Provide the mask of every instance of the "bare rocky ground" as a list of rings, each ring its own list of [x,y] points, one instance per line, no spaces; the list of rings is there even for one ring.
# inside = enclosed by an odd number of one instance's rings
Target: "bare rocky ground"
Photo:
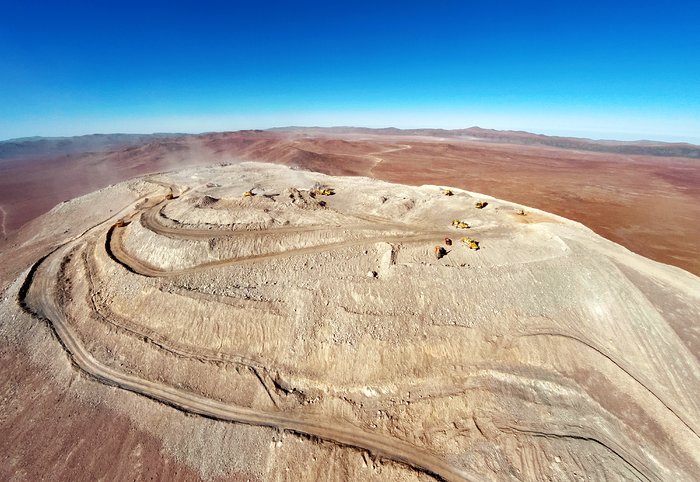
[[[35,263],[5,289],[0,303],[2,479],[63,479],[306,480],[692,480],[700,470],[700,350],[700,279],[685,271],[649,260],[602,238],[578,223],[538,210],[458,189],[446,197],[438,186],[411,187],[358,177],[335,177],[268,164],[247,163],[230,166],[193,168],[126,182],[60,205],[24,231],[23,249],[3,253],[9,270]],[[480,250],[472,250],[460,238],[477,239]],[[323,196],[312,188],[333,187],[335,195]],[[468,222],[468,230],[452,226],[453,219]],[[446,249],[443,258],[434,255],[436,245]]]

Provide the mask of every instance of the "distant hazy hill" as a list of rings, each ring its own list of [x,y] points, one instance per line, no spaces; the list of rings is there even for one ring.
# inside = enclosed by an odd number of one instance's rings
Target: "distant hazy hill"
[[[12,139],[0,142],[0,159],[32,158],[90,152],[97,152],[111,150],[164,138],[180,136],[180,134],[157,133],[159,134],[98,134],[70,137],[32,137]]]
[[[467,129],[455,131],[472,137],[498,142],[541,145],[569,149],[639,155],[700,158],[700,146],[687,143],[671,143],[645,140],[635,141],[592,140],[583,138],[548,136],[521,131],[500,131],[474,127]]]
[[[384,128],[376,129],[357,127],[292,127],[270,128],[267,132],[296,133],[314,135],[333,135],[352,134],[403,136],[424,136],[451,139],[462,139],[479,140],[485,142],[545,146],[583,151],[604,152],[633,155],[644,155],[674,157],[700,158],[700,146],[687,143],[672,143],[644,140],[634,141],[595,140],[583,138],[549,136],[520,131],[503,131],[474,127],[453,130],[441,129],[410,129]],[[185,136],[193,140],[200,138],[204,139],[212,133],[200,134],[156,133],[158,134],[98,134],[70,137],[35,137],[12,139],[0,142],[0,159],[15,159],[53,157],[71,154],[108,151]],[[264,131],[238,131],[243,134]]]
[[[464,138],[482,140],[486,142],[547,146],[568,149],[636,155],[700,158],[700,146],[687,143],[671,143],[645,140],[635,141],[595,140],[583,138],[550,136],[535,134],[523,131],[504,131],[472,127],[464,129],[449,130],[445,129],[413,129],[381,128],[377,129],[348,127],[333,127],[329,128],[311,127],[285,127],[270,130],[277,131],[340,134],[348,134],[424,136],[459,139]]]

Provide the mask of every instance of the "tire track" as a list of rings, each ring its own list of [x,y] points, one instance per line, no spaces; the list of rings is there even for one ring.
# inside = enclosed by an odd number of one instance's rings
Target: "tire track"
[[[663,399],[649,387],[649,384],[644,382],[640,377],[633,374],[630,369],[625,367],[623,362],[617,360],[592,344],[574,335],[564,333],[546,332],[535,332],[521,335],[523,337],[534,337],[538,336],[551,337],[559,337],[567,340],[576,342],[592,350],[612,363],[620,370],[642,387],[659,402],[679,421],[696,437],[700,439],[697,432],[685,418],[681,416],[672,408],[668,402]]]

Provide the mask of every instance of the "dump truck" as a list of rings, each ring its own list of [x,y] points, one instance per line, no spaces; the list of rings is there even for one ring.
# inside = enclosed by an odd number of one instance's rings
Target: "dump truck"
[[[465,237],[461,239],[461,240],[463,244],[473,250],[478,250],[480,249],[478,241],[474,239],[467,237]]]
[[[451,246],[452,245],[452,241],[451,239],[446,237],[444,240],[444,244],[447,246]]]
[[[459,220],[453,220],[451,224],[455,227],[459,229],[466,229],[470,228],[470,225],[466,222]]]

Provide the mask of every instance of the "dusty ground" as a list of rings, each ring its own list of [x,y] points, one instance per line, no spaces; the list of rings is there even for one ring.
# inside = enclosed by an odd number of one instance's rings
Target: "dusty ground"
[[[2,436],[5,475],[33,481],[47,471],[93,479],[107,473],[102,454],[110,452],[124,479],[160,473],[183,479],[270,480],[326,479],[428,480],[436,475],[449,480],[692,480],[700,470],[700,357],[700,280],[687,272],[637,256],[574,222],[527,207],[457,189],[445,197],[437,186],[412,187],[358,178],[341,178],[265,164],[238,165],[190,169],[125,183],[64,204],[24,229],[11,262],[23,252],[49,254],[7,286],[0,305],[3,366]],[[384,146],[381,152],[355,154],[362,169],[382,170],[391,156],[420,148],[409,142]],[[318,184],[335,188],[334,196],[312,195],[309,189]],[[481,250],[471,250],[459,240],[466,235],[479,241]],[[56,405],[56,417],[32,408]],[[450,224],[456,218],[472,226],[461,231]],[[57,435],[36,434],[45,427],[57,427]],[[439,260],[432,251],[437,244],[447,249]],[[485,209],[475,209],[476,200],[488,201]],[[39,464],[32,461],[43,451],[48,455]],[[241,197],[252,186],[257,196]]]
[[[603,236],[647,257],[700,274],[700,166],[697,146],[669,144],[599,142],[480,130],[450,131],[413,131],[353,129],[293,129],[277,131],[245,131],[162,138],[130,146],[95,152],[80,152],[81,144],[63,147],[60,155],[36,147],[16,146],[0,160],[0,251],[17,244],[17,228],[60,202],[139,175],[187,166],[237,162],[242,159],[280,163],[334,175],[359,175],[408,184],[447,184],[540,208],[581,222]],[[106,135],[105,146],[113,146],[117,141]],[[97,139],[92,139],[91,149],[96,150]]]

